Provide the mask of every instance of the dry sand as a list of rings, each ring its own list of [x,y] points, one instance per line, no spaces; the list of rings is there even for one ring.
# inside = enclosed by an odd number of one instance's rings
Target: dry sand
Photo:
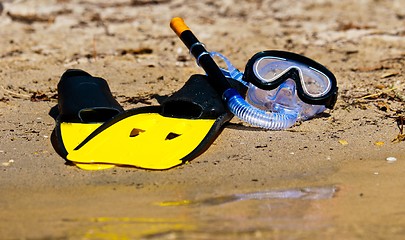
[[[0,239],[392,239],[400,239],[405,233],[405,176],[405,141],[393,142],[400,133],[398,119],[405,111],[405,4],[404,0],[324,1],[269,1],[251,0],[247,1],[115,0],[106,1],[90,0],[3,0],[0,22]],[[240,70],[255,52],[270,49],[287,50],[306,55],[326,65],[337,76],[340,94],[334,110],[284,131],[266,131],[251,127],[234,118],[208,150],[189,164],[166,171],[150,171],[133,168],[121,168],[92,172],[67,165],[51,146],[49,138],[55,122],[48,114],[50,109],[57,104],[56,86],[62,73],[69,68],[79,68],[106,79],[119,102],[126,108],[157,104],[155,95],[168,95],[180,88],[191,74],[202,73],[179,40],[168,26],[171,17],[182,16],[209,50],[224,53]],[[386,157],[395,157],[398,161],[388,162]],[[278,191],[297,195],[277,195]],[[314,200],[304,194],[314,194]],[[257,195],[242,195],[253,192]]]

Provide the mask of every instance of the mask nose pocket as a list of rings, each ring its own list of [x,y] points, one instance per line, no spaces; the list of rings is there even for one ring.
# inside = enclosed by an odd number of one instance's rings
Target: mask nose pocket
[[[296,92],[296,87],[295,82],[291,80],[287,80],[279,86],[277,91],[274,96],[269,99],[270,102],[274,102],[274,104],[276,104],[280,105],[289,109],[294,108],[297,106]],[[270,103],[266,103],[267,106]]]

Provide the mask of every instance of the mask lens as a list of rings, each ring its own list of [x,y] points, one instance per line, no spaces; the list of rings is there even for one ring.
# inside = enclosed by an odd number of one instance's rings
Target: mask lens
[[[280,77],[292,69],[297,69],[299,73],[299,79],[294,79],[297,84],[301,84],[305,94],[309,95],[311,97],[318,97],[322,96],[326,94],[330,91],[331,87],[331,81],[326,75],[319,71],[309,66],[302,64],[298,62],[285,59],[281,58],[271,57],[264,57],[259,59],[254,63],[253,68],[254,73],[258,79],[260,79],[264,83],[271,83],[275,81]]]
[[[271,82],[275,80],[283,74],[290,66],[290,65],[285,59],[270,57],[264,57],[259,59],[255,62],[253,66],[254,70],[254,74],[261,80],[264,82]]]
[[[300,67],[302,76],[301,77],[301,81],[303,81],[303,88],[306,93],[313,97],[319,97],[323,96],[329,92],[331,88],[331,81],[326,75],[319,71],[313,68],[309,67],[303,67],[305,68],[301,68]]]

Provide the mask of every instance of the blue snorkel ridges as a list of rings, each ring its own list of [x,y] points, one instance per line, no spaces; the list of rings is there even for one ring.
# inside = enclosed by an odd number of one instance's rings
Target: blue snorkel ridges
[[[290,127],[297,121],[298,117],[298,113],[291,111],[288,113],[284,113],[268,112],[257,108],[253,106],[246,102],[242,96],[235,90],[235,89],[231,88],[226,90],[223,94],[223,98],[227,105],[230,111],[236,116],[242,120],[254,126],[272,130],[282,130]]]

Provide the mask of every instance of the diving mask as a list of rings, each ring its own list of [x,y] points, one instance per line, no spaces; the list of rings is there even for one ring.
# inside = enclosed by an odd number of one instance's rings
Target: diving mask
[[[297,96],[305,103],[315,105],[323,105],[328,108],[332,109],[336,101],[337,95],[337,85],[335,76],[325,67],[311,59],[294,53],[282,51],[265,51],[255,54],[248,62],[245,69],[244,80],[263,90],[272,90],[277,88],[287,81],[291,81],[295,82]]]
[[[244,74],[234,67],[226,57],[219,53],[215,52],[211,52],[211,57],[219,56],[226,64],[228,69],[221,68],[225,75],[241,82],[248,87],[246,98],[247,103],[255,107],[260,114],[254,114],[255,111],[251,111],[250,115],[255,116],[248,119],[251,124],[262,127],[272,129],[283,129],[292,126],[297,120],[306,120],[322,112],[327,108],[332,109],[336,101],[337,95],[337,85],[335,76],[325,67],[315,61],[298,54],[282,51],[264,51],[256,54],[249,60],[246,66]],[[268,114],[272,113],[274,116],[269,119],[271,123],[266,123],[264,119],[257,121],[259,115],[266,116],[260,111],[264,111]]]

